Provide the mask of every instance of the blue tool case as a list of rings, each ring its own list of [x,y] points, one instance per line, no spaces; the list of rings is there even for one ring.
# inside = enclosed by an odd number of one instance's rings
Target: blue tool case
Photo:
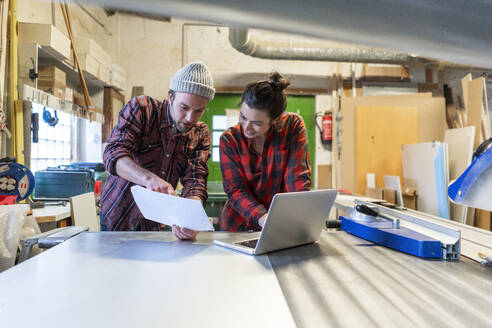
[[[68,168],[49,168],[35,172],[35,180],[34,199],[48,199],[67,200],[71,197],[89,192],[94,191],[95,178],[93,170],[79,169]]]

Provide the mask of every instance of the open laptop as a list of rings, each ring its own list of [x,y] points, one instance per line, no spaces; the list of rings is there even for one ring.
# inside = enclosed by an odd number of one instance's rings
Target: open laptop
[[[277,250],[298,246],[315,242],[318,238],[332,207],[337,194],[337,190],[316,190],[312,191],[285,193],[280,193],[275,195],[270,206],[265,224],[261,232],[256,233],[252,233],[249,238],[237,241],[237,238],[225,240],[214,240],[215,244],[250,254],[258,255]]]

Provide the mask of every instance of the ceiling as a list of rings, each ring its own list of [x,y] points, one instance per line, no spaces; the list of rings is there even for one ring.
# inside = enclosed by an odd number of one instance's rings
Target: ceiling
[[[475,67],[492,68],[492,2],[487,0],[372,0],[342,0],[338,1],[310,0],[299,1],[293,0],[180,0],[85,0],[88,2],[108,7],[153,14],[219,23],[239,27],[258,28],[322,38],[333,41],[392,50]]]

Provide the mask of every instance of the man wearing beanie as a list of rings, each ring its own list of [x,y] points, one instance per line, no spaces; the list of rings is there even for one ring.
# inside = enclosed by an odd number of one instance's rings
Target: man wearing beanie
[[[101,230],[122,231],[154,231],[160,229],[160,224],[144,218],[135,203],[129,188],[134,185],[141,185],[151,190],[176,195],[175,190],[179,179],[184,187],[180,196],[205,201],[207,197],[206,187],[208,174],[207,161],[209,157],[210,135],[208,128],[203,122],[199,122],[208,102],[213,99],[215,93],[212,76],[206,65],[200,62],[193,62],[180,69],[171,80],[168,99],[162,102],[147,96],[141,96],[131,99],[120,112],[118,121],[107,142],[103,157],[106,169],[110,174],[104,185],[101,195]],[[181,227],[173,226],[173,234],[180,239],[190,239],[196,237],[196,232]]]

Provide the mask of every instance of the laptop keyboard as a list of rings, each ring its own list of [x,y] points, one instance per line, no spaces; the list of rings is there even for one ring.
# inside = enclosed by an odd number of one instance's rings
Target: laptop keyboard
[[[255,249],[258,241],[258,239],[251,239],[253,240],[248,240],[240,242],[239,242],[234,243],[240,245]]]

